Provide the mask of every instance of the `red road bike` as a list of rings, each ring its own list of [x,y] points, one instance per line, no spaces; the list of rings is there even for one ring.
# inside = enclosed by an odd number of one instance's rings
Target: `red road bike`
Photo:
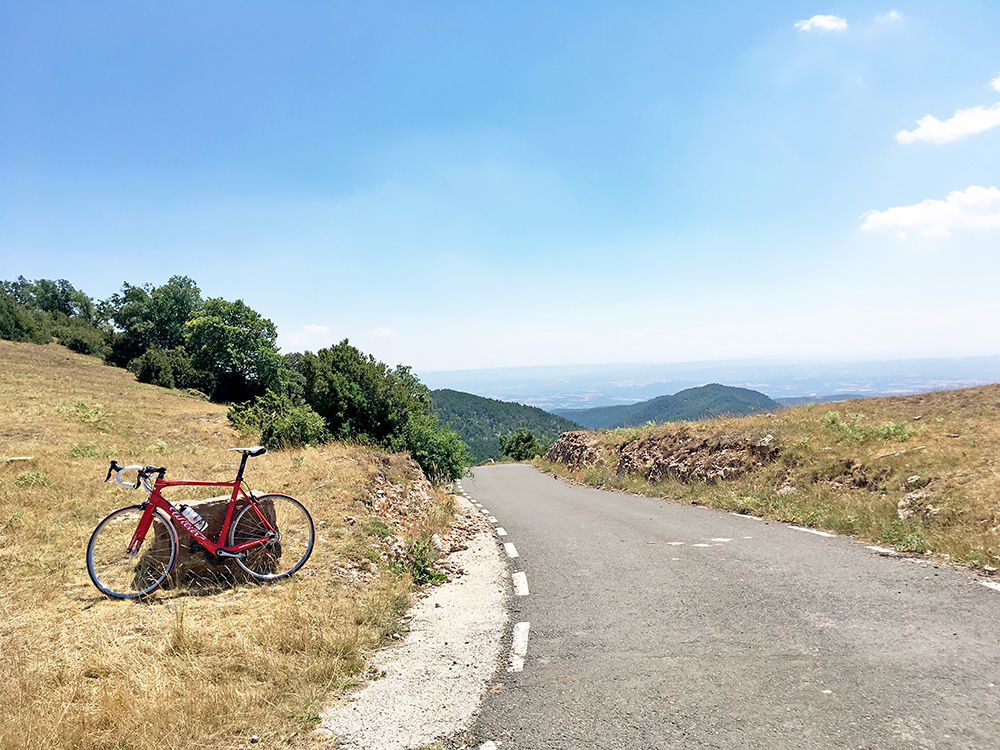
[[[105,482],[114,474],[116,481],[123,486],[138,489],[141,484],[150,494],[145,503],[116,510],[99,523],[92,535],[87,550],[87,568],[93,583],[103,593],[114,598],[133,599],[149,595],[166,581],[176,560],[179,547],[175,523],[192,537],[191,551],[201,551],[212,563],[225,563],[231,560],[254,579],[270,581],[291,575],[306,562],[314,545],[314,526],[308,511],[298,500],[283,494],[259,495],[244,488],[243,474],[249,457],[262,455],[267,450],[262,446],[229,449],[243,454],[236,480],[227,482],[164,479],[166,468],[149,466],[120,466],[112,460]],[[182,505],[180,511],[162,497],[162,489],[181,487],[231,487],[231,494],[218,538],[214,541],[184,514],[191,512]],[[122,481],[122,473],[134,470],[138,473],[134,484]]]

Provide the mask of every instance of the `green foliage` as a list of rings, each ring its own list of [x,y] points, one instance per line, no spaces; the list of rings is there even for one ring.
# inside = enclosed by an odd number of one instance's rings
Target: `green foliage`
[[[229,420],[237,430],[246,435],[253,435],[263,446],[274,449],[300,447],[324,442],[330,438],[323,418],[307,405],[295,405],[289,396],[268,390],[264,395],[252,401],[231,406],[228,412]]]
[[[112,445],[106,448],[102,448],[96,442],[89,442],[84,444],[74,443],[68,455],[73,458],[80,458],[99,457],[112,458],[118,454],[117,445]]]
[[[410,414],[428,414],[430,401],[429,392],[413,375],[408,367],[390,368],[370,355],[366,356],[345,340],[334,346],[315,353],[306,352],[298,363],[303,377],[303,388],[306,401],[324,417],[332,434],[341,439],[354,438],[402,448],[401,439]]]
[[[400,575],[409,574],[416,585],[422,585],[428,583],[441,583],[447,581],[447,576],[432,567],[440,555],[433,546],[425,542],[413,541],[408,544],[401,558],[392,563],[392,568]]]
[[[52,486],[52,481],[45,476],[37,472],[31,471],[18,474],[15,484],[19,487],[48,487]]]
[[[116,365],[124,367],[150,349],[172,350],[185,344],[186,325],[202,308],[202,300],[198,287],[190,278],[183,276],[173,276],[162,287],[124,285],[120,294],[113,295],[106,305],[116,330],[112,338],[112,352],[109,359]]]
[[[907,424],[887,421],[875,426],[863,426],[864,415],[856,413],[847,413],[845,419],[839,411],[831,410],[826,413],[820,422],[824,427],[838,434],[844,438],[861,443],[873,440],[884,441],[898,441],[902,442],[910,439],[912,434]]]
[[[528,461],[539,456],[544,452],[545,448],[541,442],[529,429],[521,427],[512,434],[501,438],[501,458],[506,458],[516,461]]]
[[[405,447],[431,481],[436,482],[454,481],[461,478],[472,461],[472,456],[467,446],[455,431],[442,427],[434,415],[417,413],[410,415],[403,432]]]
[[[878,541],[889,544],[899,550],[922,553],[927,551],[929,546],[923,533],[915,524],[908,520],[895,520],[885,529]]]
[[[557,414],[573,420],[589,429],[616,428],[677,421],[695,421],[715,416],[728,415],[737,416],[779,410],[780,405],[762,393],[748,389],[714,384],[687,389],[674,394],[662,396],[643,402],[629,405],[575,409],[556,410]]]
[[[475,462],[501,458],[502,436],[509,435],[521,427],[535,434],[543,444],[549,444],[563,432],[580,429],[578,424],[535,407],[487,398],[448,389],[442,389],[431,392],[435,410],[443,422],[455,430],[469,447]]]
[[[72,402],[60,401],[56,408],[57,413],[66,418],[102,427],[107,418],[108,414],[103,405],[96,402],[92,407],[80,398]]]
[[[129,363],[128,369],[135,374],[138,381],[166,388],[196,388],[200,383],[200,379],[183,347],[172,349],[150,348]]]
[[[19,304],[12,295],[0,292],[0,338],[15,341],[20,341],[36,343],[46,343],[51,336],[44,322],[32,315],[27,308]]]
[[[0,281],[0,338],[36,343],[47,343],[54,334],[64,346],[81,353],[103,356],[107,351],[107,334],[98,327],[102,322],[95,305],[91,299],[64,280],[46,280],[28,281],[22,276],[14,282]]]
[[[277,331],[273,323],[250,308],[240,300],[229,302],[220,298],[205,300],[200,314],[186,324],[185,342],[192,364],[204,380],[202,390],[210,392],[213,400],[219,402],[241,402],[263,394],[269,388],[277,387],[282,360],[276,346]]]

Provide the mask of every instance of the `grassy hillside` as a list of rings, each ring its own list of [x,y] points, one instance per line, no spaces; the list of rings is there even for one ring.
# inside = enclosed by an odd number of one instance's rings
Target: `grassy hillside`
[[[589,429],[617,428],[664,422],[697,420],[726,414],[737,416],[767,411],[775,411],[782,407],[764,394],[749,389],[711,384],[683,390],[673,395],[666,395],[635,404],[594,408],[578,410],[554,410],[559,414]]]
[[[90,583],[85,567],[85,548],[95,524],[113,509],[142,501],[141,493],[103,482],[110,459],[168,466],[168,477],[231,480],[239,459],[225,449],[242,444],[226,423],[226,408],[136,381],[132,375],[58,346],[0,342],[0,681],[0,748],[243,748],[257,734],[261,747],[306,747],[321,704],[363,676],[365,654],[396,631],[413,582],[388,549],[393,543],[425,541],[453,517],[448,498],[428,486],[411,460],[335,443],[316,450],[274,451],[249,461],[246,477],[255,489],[288,492],[304,502],[314,517],[318,537],[313,555],[295,578],[269,585],[192,582],[139,603],[106,600]],[[166,493],[173,502],[184,498],[178,490]]]
[[[977,567],[1000,565],[1000,384],[968,389],[889,398],[878,398],[801,406],[772,414],[601,432],[572,433],[553,446],[544,465],[553,471],[593,485],[702,504],[852,535],[902,551],[933,554]]]
[[[544,442],[552,441],[562,432],[578,429],[580,425],[541,409],[512,402],[506,402],[448,389],[432,391],[435,408],[444,424],[450,424],[470,448],[477,462],[499,458],[501,447],[501,436],[509,435],[519,428],[527,428]]]

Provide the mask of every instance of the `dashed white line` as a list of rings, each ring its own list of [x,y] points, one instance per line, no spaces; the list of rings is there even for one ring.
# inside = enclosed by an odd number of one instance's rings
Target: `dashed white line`
[[[479,746],[478,750],[499,750],[499,746],[493,741],[488,741]]]
[[[762,518],[746,514],[735,512],[731,512],[728,514],[738,517],[743,518],[749,520],[760,521],[764,520]]]
[[[504,543],[503,545],[508,557],[513,558],[518,558],[519,555],[514,544],[512,543]]]
[[[998,591],[1000,591],[1000,583],[995,582],[991,581],[979,581],[980,584],[988,588]]]
[[[512,574],[512,580],[515,594],[518,596],[525,596],[529,595],[529,592],[527,580],[525,572],[517,572]]]
[[[510,664],[508,668],[508,672],[519,672],[523,670],[525,657],[527,652],[530,623],[526,622],[521,622],[514,625],[510,659]]]
[[[496,534],[499,536],[506,536],[507,534],[506,530],[502,527],[496,527]]]
[[[498,522],[496,518],[493,516],[489,516],[488,519],[489,522],[494,524]]]
[[[483,514],[488,516],[491,515],[490,511],[484,507],[480,506],[480,508],[483,513]]]
[[[819,536],[831,538],[837,536],[830,533],[808,528],[796,526],[790,526],[790,528],[796,530],[812,534]]]

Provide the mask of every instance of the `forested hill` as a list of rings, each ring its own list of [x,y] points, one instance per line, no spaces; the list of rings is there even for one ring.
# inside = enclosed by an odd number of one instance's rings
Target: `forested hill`
[[[519,428],[527,428],[544,443],[552,441],[563,432],[579,429],[580,425],[540,409],[513,402],[506,402],[448,389],[431,391],[434,407],[442,423],[451,426],[468,446],[477,462],[498,458],[501,450],[501,437],[510,435]]]
[[[693,421],[720,415],[742,415],[779,410],[781,406],[766,395],[749,389],[713,384],[682,390],[676,394],[660,396],[647,401],[628,405],[575,409],[553,410],[557,414],[590,429],[613,428],[676,421]]]

